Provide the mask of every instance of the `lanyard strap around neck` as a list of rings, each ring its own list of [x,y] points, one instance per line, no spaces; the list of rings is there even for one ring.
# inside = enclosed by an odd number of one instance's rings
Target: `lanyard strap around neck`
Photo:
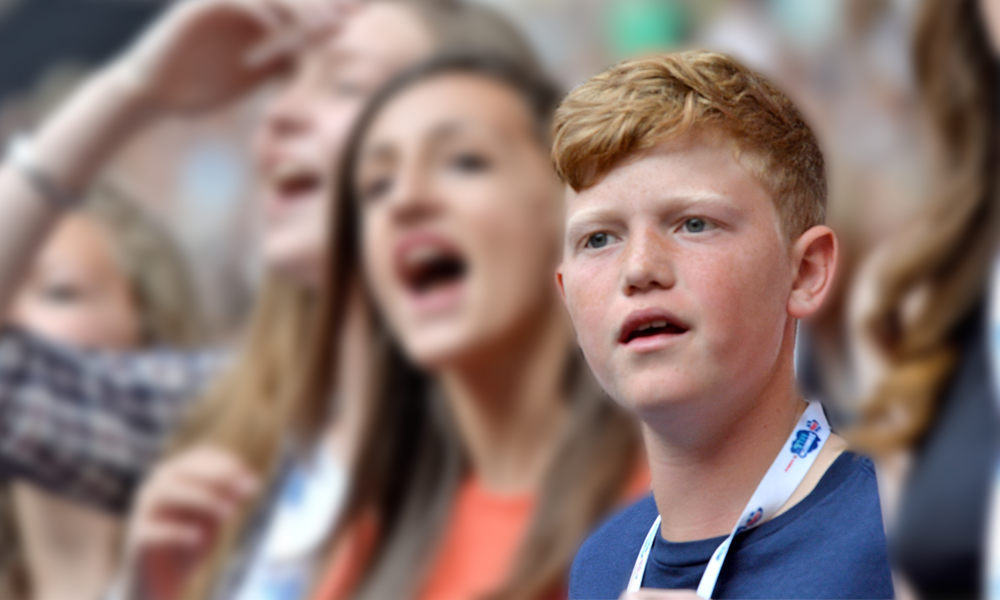
[[[738,533],[753,528],[769,519],[787,502],[803,480],[829,436],[830,429],[820,402],[809,403],[782,449],[761,481],[730,534],[714,552],[702,577],[697,590],[699,596],[706,599],[711,597],[733,539]],[[657,516],[642,545],[627,587],[627,592],[635,592],[640,589],[651,550],[660,528],[661,517]]]

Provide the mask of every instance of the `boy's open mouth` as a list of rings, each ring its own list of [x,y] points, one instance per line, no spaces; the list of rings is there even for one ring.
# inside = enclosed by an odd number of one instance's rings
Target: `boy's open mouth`
[[[409,240],[400,245],[397,252],[397,271],[404,284],[412,294],[419,296],[429,295],[456,286],[464,281],[467,269],[466,261],[457,248],[440,238],[428,236]]]
[[[667,312],[656,309],[647,309],[633,312],[621,326],[618,341],[622,344],[628,344],[636,339],[679,335],[688,331],[689,327],[680,320]]]

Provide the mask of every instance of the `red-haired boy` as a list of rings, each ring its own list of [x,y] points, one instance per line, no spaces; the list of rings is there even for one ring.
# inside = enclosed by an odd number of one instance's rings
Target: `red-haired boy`
[[[846,451],[843,440],[831,433],[820,404],[803,401],[796,387],[793,363],[797,321],[815,313],[828,293],[837,260],[837,239],[823,224],[826,192],[823,158],[815,137],[791,102],[763,78],[722,54],[687,52],[625,62],[575,88],[557,112],[553,154],[557,170],[570,187],[564,256],[557,278],[587,360],[607,392],[641,418],[651,467],[653,494],[609,521],[582,546],[573,566],[569,593],[572,598],[612,598],[640,588],[697,589],[701,597],[836,598],[892,597],[893,593],[874,470],[871,462]]]

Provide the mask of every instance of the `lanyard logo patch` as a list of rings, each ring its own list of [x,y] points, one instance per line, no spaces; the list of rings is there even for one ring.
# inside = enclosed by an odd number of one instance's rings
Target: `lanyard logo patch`
[[[806,424],[806,429],[802,429],[796,432],[796,436],[791,446],[791,452],[801,458],[805,458],[810,453],[818,448],[820,442],[818,434],[821,432],[822,428],[816,420],[809,420]]]
[[[737,529],[736,533],[739,533],[753,527],[759,523],[763,516],[763,511],[762,507],[759,507],[745,519],[745,520]]]

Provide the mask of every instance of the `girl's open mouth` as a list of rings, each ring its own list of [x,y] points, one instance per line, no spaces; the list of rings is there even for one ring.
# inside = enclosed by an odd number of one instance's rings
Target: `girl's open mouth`
[[[421,309],[440,310],[453,306],[457,299],[466,279],[467,271],[467,261],[455,245],[436,235],[422,234],[408,237],[398,244],[396,254],[397,274],[408,292],[410,297]]]
[[[286,205],[313,198],[322,191],[323,179],[320,174],[311,169],[301,165],[284,165],[278,169],[272,178],[271,183],[274,195],[280,203]]]

